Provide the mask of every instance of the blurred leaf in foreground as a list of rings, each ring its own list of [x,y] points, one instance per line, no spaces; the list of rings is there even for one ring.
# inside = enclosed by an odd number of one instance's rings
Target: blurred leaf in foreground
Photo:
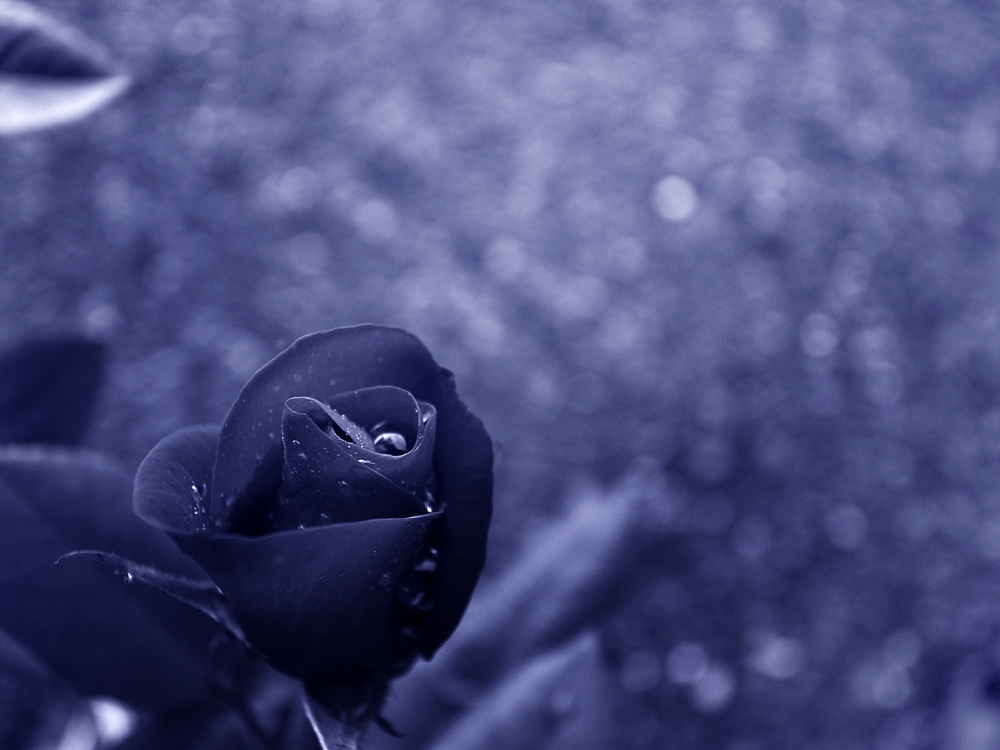
[[[103,345],[85,338],[66,338],[29,340],[0,354],[0,443],[36,443],[74,445],[79,443],[88,425],[92,409],[101,380],[104,355]],[[0,71],[3,66],[3,16],[0,10]],[[0,123],[4,118],[3,83],[0,79]]]
[[[475,711],[498,695],[492,691],[537,658],[542,658],[607,617],[642,577],[649,555],[661,552],[673,529],[673,521],[684,499],[679,490],[670,486],[656,464],[639,459],[629,474],[611,492],[582,492],[569,512],[527,542],[525,555],[509,570],[477,592],[460,627],[433,662],[421,664],[395,685],[385,716],[405,735],[401,740],[375,734],[370,738],[384,748],[417,748],[450,723],[463,721],[461,714],[473,705]]]
[[[464,716],[433,746],[433,750],[539,750],[558,747],[571,747],[577,750],[602,750],[609,746],[612,734],[610,729],[611,679],[601,657],[598,636],[590,630],[568,644],[542,655],[529,662],[504,682],[478,707]]]
[[[103,547],[191,579],[201,575],[164,534],[148,527],[131,513],[131,480],[97,455],[81,451],[40,447],[9,446],[0,449],[0,626],[39,656],[60,677],[83,696],[106,695],[137,707],[162,708],[212,697],[222,653],[210,654],[209,643],[223,632],[207,618],[157,592],[140,587],[124,587],[101,568],[67,562],[55,566],[58,557],[79,547]]]
[[[42,747],[55,747],[64,732],[64,728],[82,702],[48,667],[45,663],[20,642],[0,629],[0,747],[7,748]]]
[[[89,115],[122,93],[128,86],[129,78],[116,70],[102,50],[79,33],[25,4],[11,0],[0,0],[0,135],[11,135],[73,121]]]

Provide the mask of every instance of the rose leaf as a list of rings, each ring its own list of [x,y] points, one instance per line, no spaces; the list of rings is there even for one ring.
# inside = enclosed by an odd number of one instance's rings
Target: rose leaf
[[[250,647],[232,613],[230,606],[222,593],[214,583],[207,579],[194,580],[181,576],[168,574],[152,566],[146,566],[108,552],[97,550],[77,550],[61,556],[57,562],[69,559],[93,560],[104,564],[125,577],[127,582],[137,581],[148,585],[205,614],[220,625],[246,646]]]
[[[0,355],[0,443],[38,443],[75,445],[80,441],[87,427],[101,378],[105,347],[97,342],[79,338],[28,341]],[[4,109],[0,98],[0,113]]]
[[[598,637],[594,631],[586,631],[567,644],[540,655],[524,665],[450,728],[445,735],[431,745],[434,750],[490,750],[494,748],[517,750],[564,747],[561,736],[581,717],[586,721],[588,731],[575,738],[580,743],[571,746],[585,750],[608,747],[611,739],[606,718],[610,695]]]
[[[15,0],[0,0],[0,135],[11,135],[73,121],[89,115],[122,93],[128,86],[129,78],[114,69],[104,52],[82,35],[30,6]]]
[[[37,655],[8,633],[0,629],[0,674],[4,688],[4,699],[0,704],[0,748],[45,747],[57,745],[65,725],[81,701],[66,684],[61,681]]]
[[[125,586],[86,566],[53,565],[59,557],[77,548],[104,548],[178,575],[197,578],[201,571],[175,548],[167,536],[141,522],[129,511],[130,479],[93,454],[65,449],[9,447],[0,450],[0,626],[40,656],[52,669],[83,695],[107,695],[136,706],[159,707],[202,698],[209,693],[218,668],[207,646],[222,631],[206,617],[154,591]]]

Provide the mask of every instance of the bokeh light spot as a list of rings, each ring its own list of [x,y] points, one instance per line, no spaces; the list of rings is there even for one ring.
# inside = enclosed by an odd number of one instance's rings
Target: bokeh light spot
[[[762,636],[750,658],[750,664],[754,670],[763,675],[778,680],[786,680],[797,676],[803,669],[805,665],[806,655],[805,649],[797,639],[784,637],[769,633]]]
[[[679,685],[688,685],[693,684],[702,679],[708,670],[709,664],[708,658],[704,648],[699,642],[684,641],[677,644],[667,656],[666,665],[666,673],[671,681]]]
[[[832,317],[824,313],[814,312],[807,316],[801,327],[800,338],[802,349],[809,356],[819,358],[828,356],[836,350],[840,339],[839,325]]]
[[[176,50],[187,55],[198,55],[207,51],[211,46],[218,32],[215,25],[211,19],[203,15],[193,14],[184,17],[176,23],[171,33],[171,40]]]
[[[100,739],[102,747],[110,747],[121,742],[134,731],[137,721],[137,716],[129,707],[114,699],[102,697],[89,700],[90,708],[93,715],[97,734]]]
[[[528,258],[523,245],[520,241],[511,237],[502,236],[493,240],[484,251],[483,262],[486,269],[491,275],[499,281],[508,282],[516,281],[526,269],[528,264]]]
[[[638,651],[628,655],[623,661],[619,673],[619,680],[624,690],[629,693],[643,693],[653,689],[660,681],[660,657],[650,651]]]
[[[363,201],[353,208],[351,217],[363,238],[371,242],[385,242],[394,239],[397,233],[397,222],[396,213],[391,204],[381,199],[375,198]]]
[[[759,559],[770,549],[772,542],[772,534],[770,526],[766,520],[758,515],[751,515],[739,522],[733,534],[733,548],[741,558],[750,561],[755,561]]]
[[[701,678],[692,685],[692,698],[696,709],[707,714],[715,713],[722,710],[730,703],[736,692],[736,681],[732,671],[726,666],[719,664],[714,664],[709,667]]]
[[[656,185],[653,192],[653,206],[659,216],[669,222],[675,223],[684,221],[690,218],[697,209],[699,200],[695,187],[685,178],[675,175],[671,175],[660,180]]]

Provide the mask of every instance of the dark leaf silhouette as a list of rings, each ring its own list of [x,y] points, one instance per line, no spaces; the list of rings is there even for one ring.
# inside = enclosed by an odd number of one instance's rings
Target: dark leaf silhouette
[[[40,658],[12,636],[0,629],[0,747],[11,748],[56,746],[65,725],[83,702],[48,667]]]
[[[128,77],[116,71],[102,51],[80,34],[25,4],[8,0],[0,0],[0,134],[13,134],[72,121],[88,115],[122,93],[128,85]]]
[[[101,378],[104,355],[103,345],[80,337],[29,341],[0,354],[0,443],[39,443],[73,445],[79,443],[87,427]]]
[[[97,550],[81,550],[65,554],[58,560],[75,559],[85,559],[101,562],[125,577],[128,582],[136,581],[152,587],[204,613],[223,627],[239,640],[245,643],[245,638],[223,594],[212,581],[205,579],[192,579],[182,576],[168,574],[151,566],[143,565],[111,553]]]
[[[40,656],[61,677],[83,695],[107,695],[136,706],[163,707],[214,695],[220,660],[231,652],[209,653],[209,643],[224,632],[203,615],[146,587],[124,586],[102,569],[78,563],[53,564],[61,556],[80,547],[101,547],[180,576],[196,579],[201,574],[163,534],[140,522],[130,511],[131,479],[93,454],[62,449],[11,447],[0,450],[0,626]]]

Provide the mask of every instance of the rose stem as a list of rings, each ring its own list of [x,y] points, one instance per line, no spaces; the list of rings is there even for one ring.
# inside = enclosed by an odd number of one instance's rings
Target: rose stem
[[[333,716],[306,693],[303,701],[306,714],[323,750],[359,750],[361,738],[364,732],[365,727],[351,726],[346,724]]]

